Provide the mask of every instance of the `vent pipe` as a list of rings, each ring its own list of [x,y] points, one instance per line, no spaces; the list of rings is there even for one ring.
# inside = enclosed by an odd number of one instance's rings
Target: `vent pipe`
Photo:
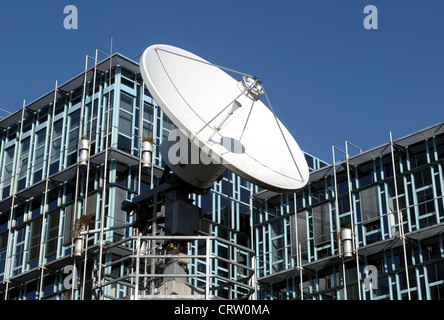
[[[83,138],[80,140],[79,147],[79,165],[84,166],[88,165],[87,164],[88,159],[89,155],[89,142],[88,138]]]
[[[83,253],[83,237],[81,236],[79,236],[75,238],[74,243],[74,257],[79,258],[77,257],[82,257]]]
[[[352,235],[351,229],[347,228],[343,228],[341,232],[341,236],[343,248],[343,254],[344,258],[352,258],[353,254]]]
[[[150,141],[145,140],[145,141],[142,142],[142,158],[141,160],[143,169],[147,169],[151,168],[152,161],[153,145]]]

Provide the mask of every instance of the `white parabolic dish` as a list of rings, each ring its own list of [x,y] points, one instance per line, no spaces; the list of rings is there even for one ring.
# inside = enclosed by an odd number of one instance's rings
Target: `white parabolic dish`
[[[184,130],[189,136],[198,139],[200,143],[208,148],[223,160],[223,166],[242,177],[264,188],[280,192],[292,192],[301,188],[308,182],[309,174],[307,163],[303,154],[294,138],[266,105],[260,101],[247,96],[238,81],[216,66],[201,58],[185,50],[167,45],[152,45],[145,50],[140,61],[141,74],[150,93],[165,113],[178,128]],[[241,106],[227,120],[215,134],[214,129],[227,114],[235,99]],[[242,151],[232,152],[222,145],[222,139],[231,139],[241,146]]]

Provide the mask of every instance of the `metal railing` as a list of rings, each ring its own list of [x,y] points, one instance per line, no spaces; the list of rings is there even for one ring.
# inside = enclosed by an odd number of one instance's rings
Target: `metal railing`
[[[147,299],[163,299],[167,298],[184,299],[218,299],[223,298],[222,292],[232,291],[236,299],[248,299],[255,289],[255,284],[251,283],[254,272],[251,261],[254,254],[253,250],[215,236],[133,236],[111,243],[104,244],[104,253],[127,250],[128,254],[102,265],[105,277],[99,286],[104,293],[106,287],[115,284],[126,287],[130,290],[125,297],[115,297],[104,295],[109,298],[120,298],[136,300]],[[164,264],[173,259],[184,261],[188,266],[188,272],[182,274],[154,272],[150,266]],[[159,290],[161,283],[165,283],[169,279],[175,279],[185,284],[191,290],[186,294],[174,293],[174,295],[163,294]],[[188,249],[188,254],[172,250],[168,251],[162,245],[171,241],[193,243],[201,254],[195,254]],[[127,272],[119,277],[108,277],[111,267],[116,267],[121,265],[132,266],[127,268]],[[219,244],[227,248],[230,256],[224,257],[211,253]],[[245,254],[247,258],[240,262],[233,258],[239,254]],[[219,264],[224,266],[225,274],[220,273]],[[199,286],[192,285],[195,280],[199,280]],[[232,293],[230,299],[234,299]]]

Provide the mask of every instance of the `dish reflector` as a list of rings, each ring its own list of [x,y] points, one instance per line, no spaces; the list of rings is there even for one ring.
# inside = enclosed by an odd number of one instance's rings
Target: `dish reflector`
[[[293,137],[270,109],[259,100],[259,95],[264,93],[261,81],[255,77],[244,75],[243,79],[237,81],[219,67],[183,49],[166,45],[152,45],[145,50],[140,61],[140,68],[143,79],[151,95],[174,124],[186,134],[192,143],[211,152],[214,158],[220,159],[223,166],[242,177],[264,188],[280,192],[293,192],[301,188],[308,182],[309,174],[308,167],[304,155]]]

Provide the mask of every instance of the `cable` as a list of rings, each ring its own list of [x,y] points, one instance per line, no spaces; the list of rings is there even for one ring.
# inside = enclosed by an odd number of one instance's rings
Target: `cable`
[[[294,163],[301,178],[301,181],[304,182],[304,179],[301,173],[296,161],[290,148],[288,144],[288,142],[284,134],[278,119],[274,111],[270,102],[267,94],[264,87],[262,85],[263,92],[269,106],[270,110],[271,110],[280,131],[292,158]]]
[[[231,69],[214,64],[204,60],[201,60],[184,55],[174,52],[160,48],[156,48],[155,50],[158,51],[162,51],[179,56],[185,58],[198,62],[214,67],[215,67],[231,72],[244,76],[247,76],[251,78],[255,78],[254,77],[245,73]]]

